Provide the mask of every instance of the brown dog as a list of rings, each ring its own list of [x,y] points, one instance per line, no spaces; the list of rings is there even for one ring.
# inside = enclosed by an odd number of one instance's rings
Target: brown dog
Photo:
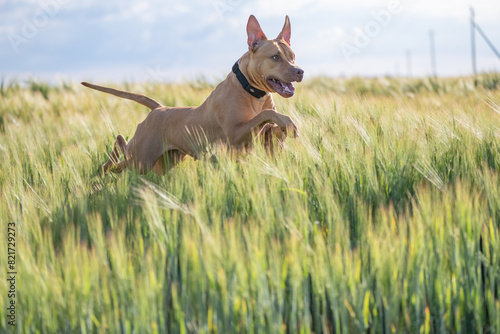
[[[275,92],[286,98],[293,96],[294,92],[293,82],[302,80],[304,71],[295,65],[295,56],[290,47],[291,26],[287,15],[284,26],[277,39],[268,40],[256,19],[252,14],[248,21],[247,28],[249,51],[245,53],[233,67],[233,71],[215,89],[200,107],[165,107],[148,97],[82,82],[85,86],[124,98],[133,100],[148,107],[151,111],[143,122],[138,125],[134,137],[127,143],[122,135],[118,135],[113,151],[109,159],[102,167],[104,174],[112,167],[114,172],[118,173],[128,166],[133,167],[143,174],[151,170],[161,174],[187,155],[197,158],[202,147],[207,143],[220,142],[236,148],[246,147],[251,144],[253,132],[265,137],[267,144],[272,134],[282,141],[288,132],[297,137],[297,129],[290,117],[277,112],[270,92]],[[124,155],[124,159],[119,163],[120,152]]]

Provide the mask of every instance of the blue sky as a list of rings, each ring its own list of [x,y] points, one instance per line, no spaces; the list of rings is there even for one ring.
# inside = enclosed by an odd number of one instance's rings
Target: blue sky
[[[290,16],[292,27],[292,47],[296,54],[297,62],[306,72],[306,76],[318,75],[347,76],[406,75],[408,71],[406,53],[411,52],[411,75],[423,76],[431,74],[429,51],[429,29],[435,32],[438,75],[448,76],[467,75],[471,73],[469,7],[472,2],[475,9],[477,22],[500,51],[500,1],[426,0],[349,0],[335,1],[321,0],[289,1],[281,0],[187,0],[183,1],[159,0],[108,0],[0,0],[0,75],[8,79],[37,78],[53,82],[60,79],[80,81],[84,80],[118,82],[125,80],[148,81],[174,81],[205,76],[212,79],[220,79],[230,71],[232,64],[247,50],[245,26],[249,15],[255,14],[268,37],[276,37],[280,31],[286,14]],[[477,33],[476,35],[478,69],[483,71],[500,70],[500,61]]]

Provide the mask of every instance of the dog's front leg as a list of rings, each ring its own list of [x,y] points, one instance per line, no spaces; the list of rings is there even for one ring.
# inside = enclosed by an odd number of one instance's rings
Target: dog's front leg
[[[286,134],[282,131],[278,125],[271,123],[265,123],[257,134],[256,139],[260,140],[268,152],[274,154],[275,145],[276,143],[278,148],[282,148],[284,139],[286,138]]]
[[[237,124],[227,131],[229,143],[233,146],[240,146],[251,139],[252,133],[256,128],[266,123],[275,123],[286,135],[292,133],[294,137],[298,137],[298,132],[296,126],[290,117],[279,113],[270,109],[268,109],[263,111],[250,120],[242,124]]]

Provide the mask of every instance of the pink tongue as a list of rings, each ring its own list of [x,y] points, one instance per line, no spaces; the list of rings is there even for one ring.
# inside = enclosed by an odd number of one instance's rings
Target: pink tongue
[[[292,83],[286,84],[281,83],[282,88],[281,92],[286,94],[287,93],[294,93],[295,89]]]

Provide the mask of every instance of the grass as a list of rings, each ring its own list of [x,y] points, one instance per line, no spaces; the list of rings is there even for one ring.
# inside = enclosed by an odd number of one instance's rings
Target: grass
[[[302,137],[287,140],[283,150],[271,157],[260,146],[236,159],[216,146],[217,159],[186,160],[163,177],[152,174],[141,176],[131,171],[100,178],[99,167],[106,159],[119,132],[129,139],[148,111],[144,107],[67,82],[54,87],[43,83],[1,83],[0,116],[0,240],[7,240],[7,222],[16,222],[17,326],[13,329],[4,315],[0,319],[0,332],[37,333],[188,333],[192,332],[347,333],[500,333],[500,107],[499,74],[492,73],[473,78],[429,79],[312,79],[298,86],[296,96],[287,100],[276,98],[278,110],[294,118]],[[126,83],[121,87],[148,95],[170,106],[200,104],[213,88],[202,81],[177,85]],[[7,280],[0,280],[0,306],[4,311],[9,304]],[[7,272],[7,256],[0,256],[0,269]]]

